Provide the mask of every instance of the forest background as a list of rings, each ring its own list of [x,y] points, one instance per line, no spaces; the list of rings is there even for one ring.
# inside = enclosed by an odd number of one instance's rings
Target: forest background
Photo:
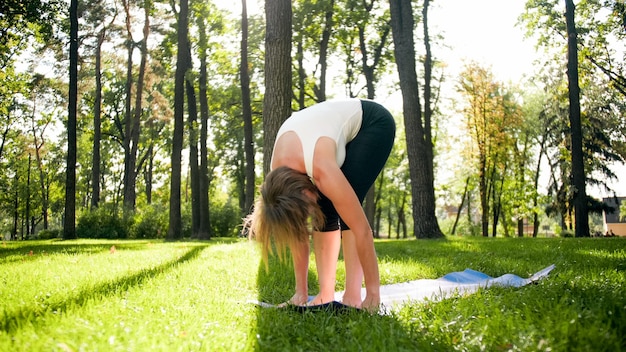
[[[420,139],[432,145],[432,155],[407,144],[407,106],[399,80],[398,31],[393,26],[393,9],[387,1],[303,0],[288,2],[292,12],[289,20],[265,21],[272,8],[242,13],[238,2],[183,0],[179,3],[152,1],[110,0],[78,2],[28,0],[2,4],[0,52],[0,162],[4,171],[0,177],[0,231],[5,239],[21,239],[69,236],[64,226],[76,220],[76,229],[69,237],[136,238],[237,236],[241,232],[240,221],[248,212],[267,163],[269,120],[278,123],[289,115],[272,115],[264,107],[267,97],[269,63],[280,62],[269,49],[273,25],[290,23],[289,80],[289,110],[297,110],[328,98],[357,97],[381,100],[398,119],[397,141],[390,160],[364,205],[378,237],[436,237],[445,234],[508,236],[571,235],[575,230],[577,189],[574,185],[573,149],[568,78],[568,30],[565,4],[574,2],[526,0],[513,24],[525,32],[537,49],[531,73],[503,80],[484,59],[459,61],[459,50],[450,44],[434,19],[450,2],[413,2],[410,38],[414,38],[420,95],[412,95],[418,103],[419,127],[430,132]],[[576,54],[580,88],[580,119],[585,185],[601,194],[619,197],[624,190],[612,185],[620,179],[611,167],[623,163],[626,153],[624,54],[626,11],[624,1],[576,1]],[[433,198],[416,198],[418,178],[411,158],[431,165]],[[584,197],[584,207],[592,220],[586,236],[602,230],[601,212],[608,209],[599,197]],[[498,48],[508,38],[476,37],[468,46],[481,48],[480,42]],[[72,94],[72,43],[76,49],[76,95]],[[420,228],[422,212],[437,217],[428,230]],[[172,224],[172,204],[179,202],[180,223]],[[491,14],[483,23],[500,17],[487,6],[479,11]],[[184,148],[180,165],[176,165],[176,146]],[[75,195],[75,204],[68,212],[67,193]],[[72,96],[76,99],[75,127],[71,118]],[[75,181],[66,172],[75,164]],[[262,9],[264,3],[256,3],[251,8]],[[74,152],[76,163],[67,162]],[[179,189],[172,188],[179,176]],[[184,116],[184,126],[175,120]]]

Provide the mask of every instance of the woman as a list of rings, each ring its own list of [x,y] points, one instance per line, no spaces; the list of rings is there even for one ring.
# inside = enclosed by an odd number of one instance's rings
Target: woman
[[[366,194],[385,164],[391,150],[395,135],[395,124],[392,116],[384,107],[372,101],[356,99],[326,101],[294,113],[279,129],[273,151],[271,169],[261,187],[261,194],[248,221],[252,235],[261,243],[263,258],[267,262],[268,253],[272,253],[272,242],[281,258],[288,247],[292,253],[296,283],[295,294],[286,304],[305,305],[315,305],[334,301],[336,270],[339,251],[342,244],[346,275],[345,292],[343,298],[343,304],[375,311],[380,303],[380,279],[372,232],[361,205]],[[320,290],[319,294],[309,302],[307,281],[309,250],[309,229],[312,224],[313,228],[312,236]],[[366,297],[361,302],[361,289],[365,279]]]

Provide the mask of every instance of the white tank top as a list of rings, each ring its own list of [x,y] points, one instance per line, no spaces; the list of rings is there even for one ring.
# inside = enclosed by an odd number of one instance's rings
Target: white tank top
[[[322,102],[294,113],[282,125],[277,133],[276,140],[283,134],[290,131],[295,132],[302,144],[304,162],[308,176],[313,178],[313,161],[314,151],[317,140],[321,137],[330,137],[336,144],[336,158],[337,164],[341,167],[345,159],[345,148],[346,144],[354,139],[359,131],[362,123],[362,107],[360,99],[354,98],[355,99],[331,100]]]

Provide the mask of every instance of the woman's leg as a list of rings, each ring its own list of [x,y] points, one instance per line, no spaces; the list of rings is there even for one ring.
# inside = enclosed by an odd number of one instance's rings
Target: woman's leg
[[[363,270],[357,252],[355,239],[351,230],[342,231],[342,247],[346,273],[345,290],[342,302],[344,304],[360,308],[362,299],[361,296],[361,291],[363,279]]]
[[[313,232],[313,243],[318,276],[319,288],[319,294],[309,304],[314,305],[330,302],[334,300],[336,277],[337,262],[341,243],[340,230],[326,232]]]

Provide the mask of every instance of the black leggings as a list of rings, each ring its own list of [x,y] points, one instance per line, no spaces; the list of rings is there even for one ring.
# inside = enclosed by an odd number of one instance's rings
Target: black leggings
[[[395,136],[395,121],[389,111],[381,105],[369,100],[361,100],[363,113],[362,124],[357,136],[346,145],[346,157],[341,169],[361,203],[387,161],[393,145]],[[321,198],[318,203],[325,217],[325,225],[322,231],[348,230],[349,228],[339,216],[332,203],[326,196],[320,194]]]

